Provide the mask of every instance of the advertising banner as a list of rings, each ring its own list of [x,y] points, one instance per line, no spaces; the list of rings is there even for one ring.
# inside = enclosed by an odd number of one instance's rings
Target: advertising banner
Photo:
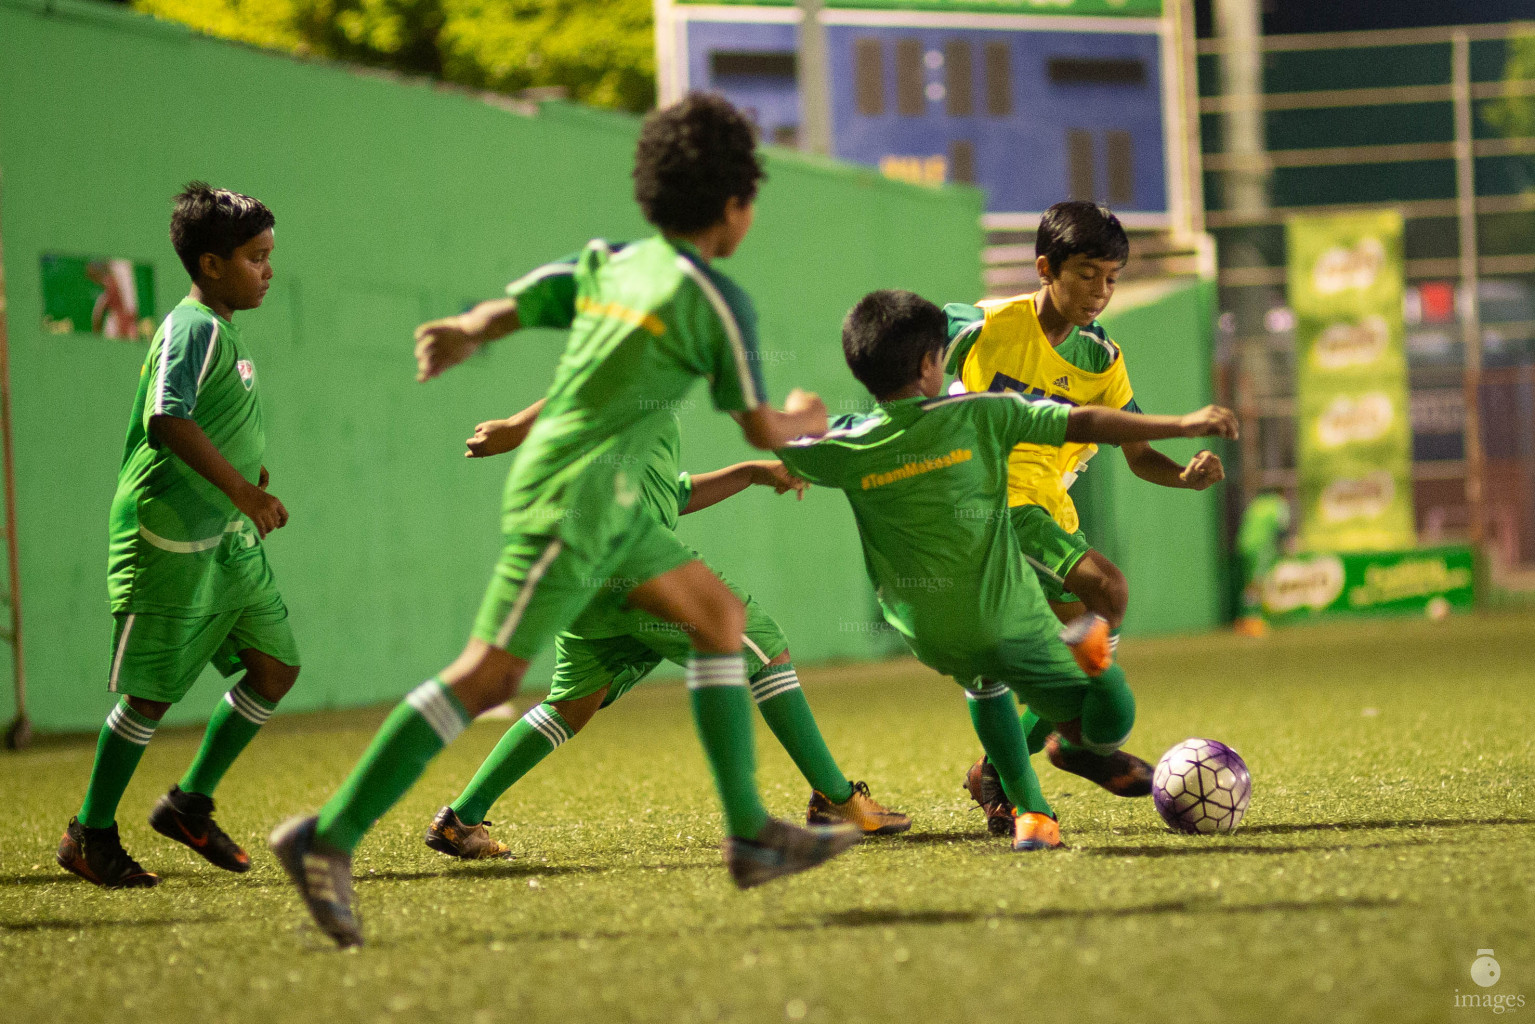
[[[1263,580],[1262,603],[1265,616],[1279,623],[1325,614],[1346,613],[1421,612],[1437,615],[1473,607],[1473,558],[1470,546],[1450,546],[1407,551],[1304,554],[1281,559]]]
[[[1401,549],[1415,544],[1411,468],[1412,444],[1408,378],[1403,337],[1403,221],[1396,210],[1352,214],[1292,217],[1287,221],[1288,301],[1295,314],[1300,540],[1307,550],[1352,551]]]
[[[44,330],[50,333],[92,333],[120,341],[149,341],[156,330],[153,265],[121,258],[44,254],[41,258]]]

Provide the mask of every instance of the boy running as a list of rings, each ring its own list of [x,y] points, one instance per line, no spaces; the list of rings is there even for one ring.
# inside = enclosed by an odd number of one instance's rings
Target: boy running
[[[688,638],[674,626],[629,608],[610,591],[594,600],[573,626],[556,639],[557,662],[548,697],[510,728],[457,799],[441,810],[427,828],[424,842],[434,850],[464,859],[506,856],[509,848],[489,835],[485,815],[493,803],[532,768],[666,660],[685,666],[689,648]],[[725,581],[747,609],[744,642],[749,689],[761,715],[813,789],[806,820],[810,824],[854,823],[866,835],[900,833],[910,828],[910,819],[874,802],[865,783],[848,781],[826,746],[798,680],[782,630],[743,589]],[[669,530],[675,530],[679,518],[719,503],[754,484],[801,495],[806,485],[776,461],[743,462],[711,473],[692,475],[680,470],[680,426],[674,414],[643,467],[641,489],[645,508]],[[540,402],[509,418],[480,423],[467,443],[469,457],[484,457],[510,451],[521,445],[544,403]]]
[[[122,847],[115,818],[119,802],[161,717],[185,695],[210,661],[225,677],[245,670],[212,715],[198,753],[180,781],[153,806],[149,824],[226,871],[246,872],[250,858],[213,820],[213,794],[222,777],[296,681],[300,657],[260,539],[289,519],[282,502],[266,491],[265,444],[255,364],[232,319],[235,311],[258,308],[271,281],[274,215],[256,199],[193,181],[176,197],[171,224],[171,243],[193,282],[190,293],[167,316],[152,339],[141,373],[111,513],[108,586],[115,626],[108,690],[121,696],[102,729],[84,802],[59,842],[56,858],[60,866],[106,889],[157,885],[159,876],[142,868]]]
[[[942,310],[911,292],[879,291],[862,298],[844,321],[842,339],[848,366],[880,403],[867,415],[841,417],[823,437],[793,442],[778,453],[790,471],[810,482],[843,489],[854,511],[868,571],[886,620],[903,635],[918,659],[966,687],[973,724],[1015,813],[1010,815],[1015,851],[1062,846],[1057,821],[1034,776],[1015,700],[1087,751],[1103,757],[1116,751],[1133,726],[1133,705],[1122,677],[1089,678],[1057,635],[1058,626],[1008,520],[1008,460],[1015,446],[1142,442],[1170,437],[1235,436],[1236,422],[1230,411],[1212,406],[1184,417],[1149,416],[1112,409],[1030,401],[1015,393],[978,393],[942,398],[947,324]]]
[[[1056,203],[1044,214],[1035,240],[1040,290],[1005,300],[945,306],[950,340],[946,366],[965,392],[1019,392],[1071,407],[1092,405],[1138,412],[1123,355],[1096,320],[1106,307],[1129,254],[1128,239],[1116,216],[1090,201]],[[1098,448],[1093,443],[1068,443],[1059,447],[1025,443],[1009,457],[1008,515],[1023,554],[1034,569],[1052,609],[1068,627],[1067,634],[1087,671],[1123,683],[1124,672],[1112,659],[1128,600],[1127,580],[1111,560],[1089,546],[1068,490]],[[1024,727],[1034,753],[1043,748],[1057,767],[1086,777],[1122,797],[1150,794],[1151,766],[1124,751],[1107,761],[1050,732],[1047,725],[1026,714]],[[1120,445],[1132,473],[1160,486],[1204,490],[1225,476],[1219,457],[1206,449],[1181,466],[1141,440]],[[995,832],[1009,829],[1011,808],[999,801],[994,771],[982,759],[971,770],[966,782]]]
[[[477,715],[515,695],[530,659],[570,627],[599,593],[624,592],[630,605],[680,627],[690,639],[687,678],[692,709],[725,811],[724,857],[735,883],[743,888],[809,868],[846,849],[862,835],[852,826],[803,828],[768,817],[756,789],[751,711],[742,652],[744,605],[678,538],[644,510],[639,467],[670,421],[670,408],[706,377],[715,407],[736,417],[749,444],[767,449],[826,428],[826,408],[817,396],[792,391],[781,412],[767,404],[756,349],[754,312],[745,292],[709,264],[734,252],[751,225],[760,169],[752,128],[744,116],[718,96],[696,94],[648,116],[641,130],[634,173],[636,199],[660,235],[626,246],[594,240],[576,257],[539,268],[508,286],[508,299],[481,304],[466,314],[424,324],[417,331],[418,380],[426,381],[465,360],[482,345],[526,326],[568,329],[571,333],[546,402],[511,468],[503,503],[503,551],[463,654],[437,676],[414,689],[386,720],[351,776],[316,816],[291,819],[272,834],[271,843],[322,930],[344,947],[361,943],[350,883],[351,853],[376,820],[414,784],[429,761]]]

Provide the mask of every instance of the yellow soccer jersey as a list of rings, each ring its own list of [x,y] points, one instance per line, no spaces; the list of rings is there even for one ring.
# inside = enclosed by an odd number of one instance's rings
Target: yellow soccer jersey
[[[1084,328],[1074,328],[1058,348],[1051,346],[1038,320],[1033,293],[1005,299],[945,306],[950,342],[946,358],[947,369],[968,392],[1013,391],[1072,406],[1096,405],[1138,412],[1122,353],[1096,322]],[[1067,491],[1098,446],[1084,443],[1067,443],[1059,447],[1020,443],[1009,459],[1009,506],[1036,504],[1048,510],[1065,531],[1076,532],[1080,519]]]

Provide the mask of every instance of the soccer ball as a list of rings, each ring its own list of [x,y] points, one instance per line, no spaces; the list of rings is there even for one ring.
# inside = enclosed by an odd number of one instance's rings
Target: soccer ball
[[[1248,807],[1251,793],[1250,773],[1243,759],[1231,748],[1215,740],[1192,738],[1173,746],[1159,760],[1153,776],[1152,792],[1156,809],[1166,823],[1175,831],[1192,834],[1231,833],[1240,823]]]

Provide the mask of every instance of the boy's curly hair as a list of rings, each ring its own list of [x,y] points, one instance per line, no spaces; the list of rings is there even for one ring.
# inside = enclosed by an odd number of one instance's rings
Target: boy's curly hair
[[[756,133],[751,121],[724,98],[712,93],[691,93],[681,101],[650,113],[642,125],[634,165],[635,196],[647,220],[665,233],[691,234],[722,220],[727,199],[734,197],[749,203],[756,197],[758,182],[766,176],[755,151]]]
[[[171,244],[194,283],[200,275],[200,255],[210,252],[225,258],[232,256],[234,249],[275,225],[275,215],[259,200],[225,189],[216,189],[204,182],[193,180],[175,198],[170,230]]]

